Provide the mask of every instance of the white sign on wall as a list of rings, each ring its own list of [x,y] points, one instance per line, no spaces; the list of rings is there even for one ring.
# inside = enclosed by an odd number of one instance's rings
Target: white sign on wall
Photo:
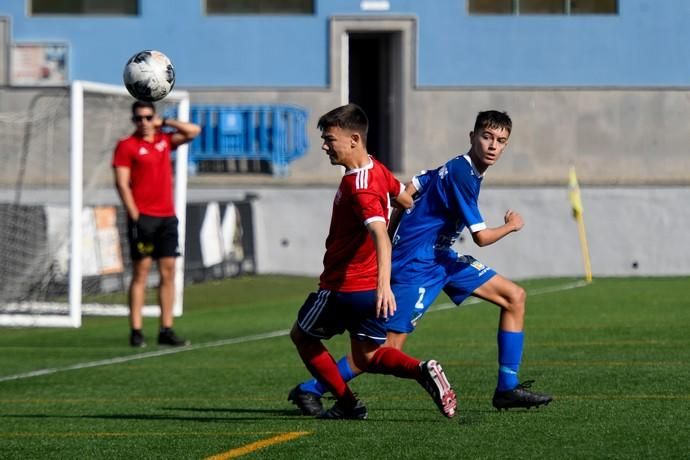
[[[68,80],[67,65],[68,45],[59,43],[15,43],[11,45],[10,60],[10,84],[16,86],[45,86],[66,84]]]

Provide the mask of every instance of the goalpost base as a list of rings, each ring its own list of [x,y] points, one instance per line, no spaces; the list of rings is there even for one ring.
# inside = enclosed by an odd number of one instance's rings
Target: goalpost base
[[[0,317],[0,327],[52,327],[79,328],[81,324],[81,317],[69,316],[69,305],[65,303],[51,302],[41,302],[30,304],[11,304],[4,306],[3,313]],[[120,304],[107,304],[89,303],[82,305],[81,312],[83,316],[102,316],[125,317],[129,315],[129,306]],[[160,307],[156,305],[144,305],[142,312],[143,317],[160,317]],[[31,314],[22,313],[31,309]]]

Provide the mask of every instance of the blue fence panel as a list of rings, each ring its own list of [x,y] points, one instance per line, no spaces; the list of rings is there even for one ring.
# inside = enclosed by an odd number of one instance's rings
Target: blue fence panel
[[[190,109],[190,120],[202,126],[202,133],[190,145],[189,155],[190,171],[195,172],[198,168],[199,162],[209,160],[231,160],[235,159],[264,160],[270,163],[274,176],[283,176],[289,174],[289,164],[304,154],[308,148],[308,142],[306,134],[307,111],[300,107],[285,105],[247,105],[229,106],[207,105],[192,105]]]
[[[246,147],[245,136],[246,138],[244,116],[240,111],[230,110],[223,110],[218,112],[219,117],[217,127],[220,154],[232,154],[245,151]],[[213,127],[209,126],[209,131],[213,132]]]

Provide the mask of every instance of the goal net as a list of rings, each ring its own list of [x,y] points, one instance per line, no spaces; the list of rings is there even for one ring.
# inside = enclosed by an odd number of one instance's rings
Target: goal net
[[[114,187],[111,160],[116,141],[134,131],[130,121],[132,98],[123,87],[75,80],[68,89],[61,88],[8,93],[0,117],[0,259],[0,326],[80,327],[82,314],[109,315],[127,315],[127,306],[92,301],[109,293],[126,291],[131,275],[129,255],[126,243],[126,217]],[[187,145],[182,145],[175,151],[175,204],[179,222],[180,248],[184,248],[186,215],[187,169]],[[155,106],[160,114],[175,112],[177,119],[189,120],[189,98],[186,92],[174,91]],[[182,315],[183,273],[184,259],[180,257],[177,264],[175,316]],[[151,317],[159,314],[158,307],[146,306],[143,313]],[[153,270],[149,282],[153,285],[158,282]]]

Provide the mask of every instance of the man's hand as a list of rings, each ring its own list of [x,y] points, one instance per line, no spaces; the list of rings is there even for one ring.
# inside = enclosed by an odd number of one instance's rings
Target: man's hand
[[[377,292],[376,315],[377,318],[388,318],[392,316],[395,312],[397,308],[395,298],[390,286],[385,287],[381,287],[377,288]]]
[[[154,115],[153,124],[156,129],[160,129],[163,126],[164,122],[163,118],[161,117],[157,114]]]
[[[514,211],[509,209],[506,213],[504,217],[504,223],[511,226],[513,231],[518,231],[522,229],[524,225],[523,217],[518,213]]]
[[[150,256],[154,250],[154,228],[155,220],[148,216],[140,214],[138,219],[133,222],[132,235],[139,253],[143,256]]]

